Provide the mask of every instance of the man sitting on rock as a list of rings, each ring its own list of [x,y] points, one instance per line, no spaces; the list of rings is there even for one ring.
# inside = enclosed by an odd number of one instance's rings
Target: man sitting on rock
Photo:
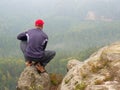
[[[45,50],[45,49],[47,45],[48,40],[48,36],[43,32],[43,29],[44,21],[40,19],[39,19],[35,21],[35,28],[19,34],[17,37],[18,40],[21,40],[21,49],[24,55],[26,63],[26,66],[36,65],[35,66],[40,73],[42,73],[46,71],[44,67],[45,67],[50,60],[53,59],[53,58],[55,55],[56,54],[55,51]]]

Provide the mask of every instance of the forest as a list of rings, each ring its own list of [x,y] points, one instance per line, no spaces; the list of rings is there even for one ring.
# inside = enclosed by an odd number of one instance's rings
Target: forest
[[[119,40],[120,34],[119,36],[120,30],[119,31],[120,25],[120,23],[118,22],[98,22],[82,21],[77,27],[77,25],[70,28],[69,31],[68,31],[64,33],[54,33],[54,35],[50,34],[50,38],[49,43],[47,49],[51,49],[56,51],[56,55],[54,59],[48,64],[46,68],[49,73],[58,73],[64,75],[66,72],[66,66],[68,61],[75,58],[81,61],[83,61],[86,59],[93,53],[105,45],[110,44],[110,43],[119,41],[120,39]],[[23,70],[25,68],[24,59],[24,58],[20,49],[19,44],[21,42],[16,39],[17,34],[13,36],[6,36],[3,34],[1,34],[0,37],[1,37],[0,40],[1,41],[0,46],[0,77],[1,75],[0,82],[0,90],[15,90],[15,86],[17,85],[17,81],[20,74]],[[0,29],[1,31],[2,29],[2,28]]]
[[[7,0],[1,0],[0,3],[0,90],[16,90],[17,81],[21,73],[24,70],[25,66],[24,62],[25,63],[23,55],[20,49],[20,41],[16,38],[18,34],[27,30],[31,28],[34,28],[34,21],[39,18],[41,18],[45,21],[45,25],[43,30],[48,34],[49,38],[48,44],[47,46],[47,50],[54,50],[56,51],[56,55],[54,59],[47,65],[46,69],[50,74],[52,73],[57,74],[61,74],[64,76],[66,72],[66,65],[69,60],[73,59],[77,59],[81,61],[85,60],[92,54],[102,47],[111,43],[120,41],[120,9],[119,0],[64,0],[64,2],[60,0],[28,0],[11,0],[11,3]]]

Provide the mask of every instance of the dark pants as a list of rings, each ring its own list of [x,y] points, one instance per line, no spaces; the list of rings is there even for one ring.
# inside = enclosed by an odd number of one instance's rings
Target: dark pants
[[[23,41],[20,43],[20,47],[24,55],[26,61],[29,61],[27,60],[32,61],[39,63],[43,66],[45,67],[46,66],[48,62],[50,62],[51,59],[53,59],[56,53],[55,51],[47,50],[44,52],[44,56],[41,58],[34,58],[25,56],[24,52],[25,54],[26,45],[27,47],[27,42]]]

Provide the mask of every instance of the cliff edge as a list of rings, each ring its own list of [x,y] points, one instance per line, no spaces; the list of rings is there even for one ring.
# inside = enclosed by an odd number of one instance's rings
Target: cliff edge
[[[68,62],[67,69],[68,67],[68,72],[64,78],[61,85],[61,89],[59,90],[120,90],[120,43],[115,43],[108,46],[106,46],[102,48],[93,54],[86,60],[84,62],[80,62],[76,60],[72,60]]]

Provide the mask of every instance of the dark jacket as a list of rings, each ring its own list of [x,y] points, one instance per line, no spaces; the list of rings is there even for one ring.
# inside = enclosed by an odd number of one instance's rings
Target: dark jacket
[[[44,31],[39,29],[35,28],[37,29],[32,29],[25,32],[21,33],[17,36],[17,39],[24,41],[28,40],[27,41],[27,46],[25,52],[25,56],[35,58],[42,58],[44,54],[44,51],[47,45],[48,40],[48,36],[43,32]]]

